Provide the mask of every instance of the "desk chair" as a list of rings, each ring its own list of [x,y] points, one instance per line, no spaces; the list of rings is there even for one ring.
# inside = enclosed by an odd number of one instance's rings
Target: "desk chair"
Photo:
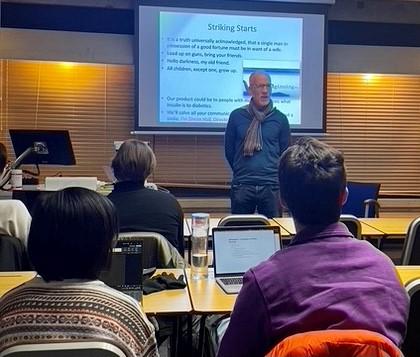
[[[402,350],[405,357],[416,357],[419,355],[420,347],[420,279],[415,279],[406,286],[406,290],[410,298],[410,307],[407,325],[407,331],[405,339],[402,346]]]
[[[265,225],[270,226],[270,221],[266,216],[259,214],[237,214],[233,215],[229,215],[224,217],[219,221],[218,226],[246,226],[261,225]]]
[[[355,238],[360,239],[362,239],[361,230],[362,230],[360,221],[355,216],[347,214],[342,214],[340,217],[340,222],[344,223]]]
[[[20,239],[6,235],[0,235],[0,271],[19,271],[32,270],[30,266],[29,260],[27,256],[26,249],[24,245]]]
[[[74,356],[83,357],[126,357],[126,354],[118,347],[106,342],[96,342],[90,341],[88,342],[71,342],[53,343],[31,344],[18,345],[8,348],[1,353],[0,352],[0,357],[70,357]]]
[[[286,357],[334,357],[338,356],[343,357],[369,356],[380,357],[403,357],[402,353],[394,343],[386,337],[378,333],[366,330],[322,330],[318,331],[311,331],[292,335],[281,341],[265,356],[268,357],[275,357],[279,356]]]
[[[402,252],[402,258],[401,265],[420,265],[420,217],[416,218],[410,223],[407,234],[404,244]]]
[[[342,214],[351,214],[359,218],[364,217],[364,218],[371,217],[379,217],[379,212],[380,206],[377,200],[379,195],[380,184],[376,183],[367,183],[347,181],[347,186],[349,193],[347,201],[342,209]]]
[[[185,268],[185,264],[184,260],[176,249],[165,237],[158,233],[154,232],[128,232],[124,233],[120,233],[118,238],[130,239],[130,238],[143,240],[143,272],[145,275],[159,268],[178,268],[182,269]]]

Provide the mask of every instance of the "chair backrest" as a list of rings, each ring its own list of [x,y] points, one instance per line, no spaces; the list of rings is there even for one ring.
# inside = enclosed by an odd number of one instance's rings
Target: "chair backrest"
[[[361,234],[361,224],[359,220],[355,216],[347,214],[342,214],[340,217],[340,221],[345,224],[354,237],[358,239],[361,239],[362,235]]]
[[[158,233],[154,232],[126,232],[119,234],[119,237],[126,239],[134,238],[135,239],[141,238],[143,241],[143,271],[146,275],[157,268],[185,268],[185,261],[176,249],[165,237]]]
[[[265,357],[273,357],[277,356],[288,357],[357,357],[363,356],[376,357],[403,357],[402,352],[387,337],[375,332],[364,330],[323,330],[321,331],[312,331],[293,335],[288,337],[277,344]]]
[[[420,265],[420,217],[416,218],[410,223],[404,244],[402,252],[402,256],[401,263],[403,265]]]
[[[351,214],[359,218],[364,217],[377,217],[379,214],[379,205],[377,201],[379,196],[380,184],[378,183],[367,183],[347,181],[347,186],[349,193],[348,198],[345,204],[342,209],[342,214]]]
[[[6,235],[0,235],[0,271],[19,271],[32,270],[30,265],[25,246],[20,239]]]
[[[416,279],[407,284],[406,289],[407,292],[410,297],[410,307],[407,325],[407,330],[405,339],[402,346],[402,351],[405,357],[418,357],[420,349],[420,279]]]
[[[224,217],[219,221],[218,226],[246,226],[265,225],[270,226],[270,221],[266,216],[259,214],[236,214],[234,215],[229,215]]]
[[[75,356],[80,357],[126,357],[126,355],[119,347],[106,342],[85,341],[87,342],[74,342],[52,343],[30,344],[19,345],[8,348],[1,353],[0,352],[0,357],[71,357]]]

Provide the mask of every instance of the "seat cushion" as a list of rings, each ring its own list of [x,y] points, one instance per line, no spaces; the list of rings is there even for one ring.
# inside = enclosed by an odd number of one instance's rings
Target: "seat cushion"
[[[277,344],[266,357],[273,357],[277,356],[286,357],[327,357],[331,356],[350,357],[402,357],[402,353],[387,337],[375,332],[364,330],[328,330],[324,331],[313,331],[290,336]]]

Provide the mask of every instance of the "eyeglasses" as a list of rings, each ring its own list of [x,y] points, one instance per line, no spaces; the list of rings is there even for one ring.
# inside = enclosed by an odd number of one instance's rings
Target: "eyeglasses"
[[[258,90],[262,90],[265,89],[270,90],[274,87],[273,86],[270,82],[269,84],[265,84],[253,85],[253,89],[254,88]]]

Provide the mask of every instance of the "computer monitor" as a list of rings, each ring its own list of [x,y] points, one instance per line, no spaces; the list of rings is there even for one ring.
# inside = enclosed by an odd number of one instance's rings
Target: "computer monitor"
[[[70,138],[69,131],[65,130],[32,130],[10,129],[9,132],[15,154],[17,158],[27,150],[27,154],[21,159],[20,164],[36,164],[59,165],[75,165],[76,162]],[[27,149],[32,147],[32,151]]]

